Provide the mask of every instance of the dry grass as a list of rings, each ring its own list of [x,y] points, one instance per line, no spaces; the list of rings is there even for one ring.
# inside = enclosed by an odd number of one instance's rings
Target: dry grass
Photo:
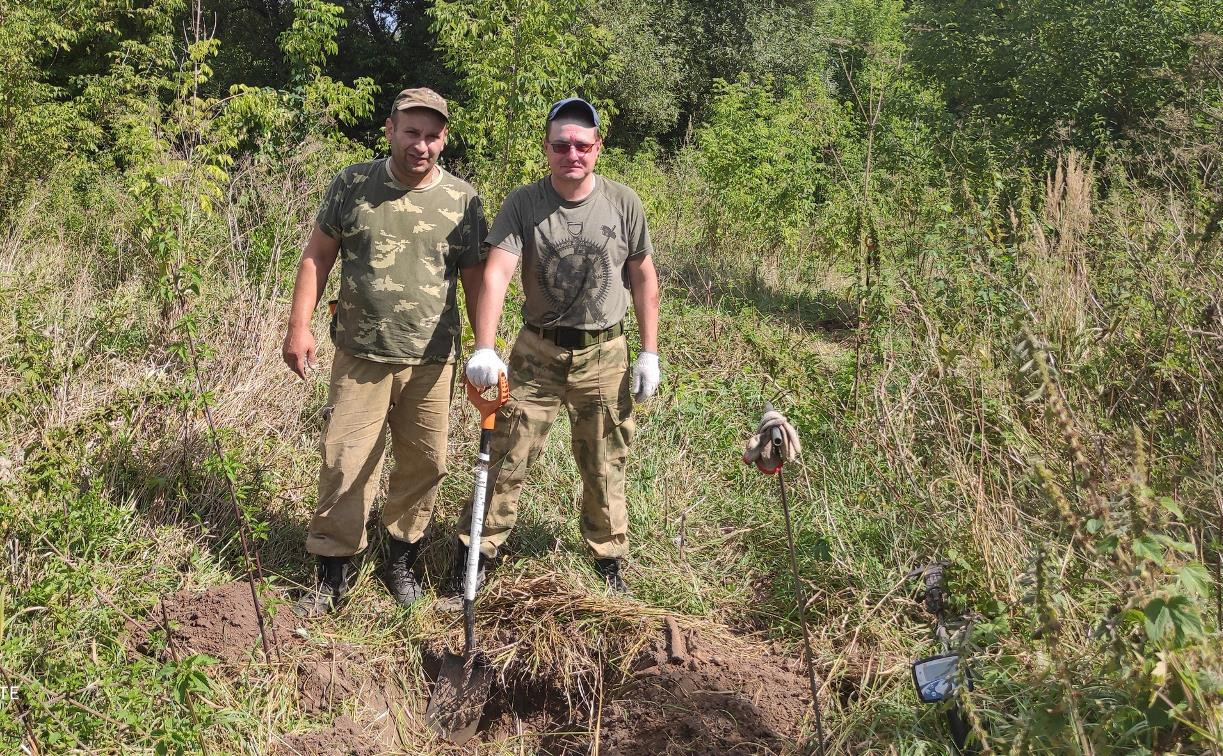
[[[1147,195],[1094,200],[1092,168],[1068,155],[1044,185],[1045,201],[1012,247],[1021,275],[1007,280],[977,253],[940,270],[969,304],[932,296],[926,273],[898,266],[857,406],[848,406],[846,354],[821,319],[839,310],[845,277],[814,270],[809,259],[776,273],[739,281],[682,248],[683,224],[661,230],[657,240],[667,285],[663,320],[667,379],[663,396],[638,408],[638,442],[629,470],[634,601],[604,596],[590,571],[576,524],[578,479],[568,450],[568,424],[558,422],[523,495],[521,521],[500,568],[479,601],[479,634],[504,682],[533,681],[571,694],[567,706],[580,712],[605,684],[604,675],[625,668],[667,615],[731,642],[775,646],[782,654],[798,655],[776,487],[737,461],[742,442],[766,399],[793,413],[805,433],[806,458],[788,472],[822,697],[836,752],[933,749],[943,736],[935,715],[913,712],[907,661],[936,648],[903,576],[913,567],[952,554],[956,610],[982,626],[1007,620],[1009,627],[976,638],[987,676],[971,701],[995,742],[1056,742],[1033,724],[1041,707],[1065,706],[1089,718],[1073,739],[1087,743],[1109,724],[1086,703],[1094,686],[1113,683],[1104,671],[1110,650],[1092,633],[1115,596],[1145,596],[1148,584],[1118,589],[1110,563],[1090,556],[1081,530],[1102,505],[1079,492],[1084,467],[1066,459],[1086,458],[1114,519],[1125,512],[1133,425],[1116,418],[1137,419],[1149,461],[1141,479],[1183,504],[1178,533],[1210,559],[1218,510],[1218,327],[1192,317],[1203,296],[1220,288],[1217,268],[1195,260],[1180,229],[1184,208]],[[7,641],[24,675],[34,668],[68,680],[67,666],[145,692],[144,703],[110,699],[76,681],[48,694],[46,729],[95,730],[99,751],[149,742],[52,696],[62,693],[116,720],[120,712],[158,719],[189,734],[180,706],[150,660],[119,654],[111,602],[126,614],[148,613],[161,595],[230,581],[238,571],[221,480],[206,475],[203,419],[178,408],[172,392],[186,383],[161,337],[167,327],[146,283],[88,245],[117,236],[100,219],[84,241],[41,234],[19,224],[0,247],[0,284],[16,316],[0,320],[0,397],[12,411],[0,421],[0,491],[14,525],[5,541],[17,556],[1,568],[25,614],[8,625]],[[317,411],[324,401],[329,348],[323,344],[321,371],[302,384],[279,361],[285,287],[266,281],[253,286],[243,265],[217,267],[198,302],[203,340],[214,353],[204,362],[224,443],[243,463],[241,479],[268,534],[262,557],[280,587],[309,573],[301,542],[315,483]],[[375,559],[366,559],[352,601],[339,615],[312,626],[301,654],[321,653],[330,643],[357,646],[371,662],[395,676],[408,699],[423,700],[427,692],[419,648],[458,648],[461,619],[431,603],[399,611],[384,594]],[[328,724],[294,704],[291,667],[257,667],[236,675],[210,673],[205,741],[219,752],[259,752],[289,733]],[[445,485],[427,558],[432,578],[448,556],[453,521],[469,491],[475,416],[457,401],[452,413],[451,474]],[[1061,403],[1049,412],[1050,382],[1014,360],[1016,322],[1025,322],[1051,353]],[[301,215],[300,177],[285,184],[282,209],[266,214],[285,250],[300,242],[301,226],[277,220],[279,212]],[[1031,634],[1045,625],[1030,581],[1039,572],[1065,631],[1038,643]],[[446,753],[421,727],[420,712],[404,710],[399,739],[414,753]],[[1169,669],[1212,670],[1218,659],[1204,647],[1169,656]],[[200,234],[201,243],[248,247],[241,223]],[[484,746],[483,753],[525,751],[539,744],[530,732]],[[984,285],[1008,299],[1010,310],[978,306],[972,298]],[[1063,491],[1068,519],[1049,500],[1049,491]],[[1038,461],[1055,485],[1042,486],[1034,473]]]
[[[63,240],[45,240],[42,256],[17,254],[30,243],[13,235],[4,253],[6,292],[20,294],[15,282],[26,282],[22,325],[44,330],[51,346],[39,369],[56,379],[38,399],[46,409],[34,424],[10,425],[0,454],[14,457],[17,473],[28,473],[26,450],[52,460],[49,438],[83,439],[88,469],[96,472],[98,507],[123,521],[122,530],[106,536],[127,542],[124,568],[112,566],[106,553],[74,540],[63,548],[75,566],[59,561],[42,541],[25,546],[60,566],[27,575],[14,585],[22,591],[62,570],[88,580],[127,616],[143,616],[165,594],[227,582],[237,568],[224,483],[203,473],[205,426],[201,415],[176,409],[173,392],[191,383],[162,347],[170,337],[163,315],[136,278],[114,289],[106,285],[115,272]],[[658,575],[638,571],[639,588],[659,605],[611,598],[591,589],[592,575],[581,576],[578,557],[557,571],[536,560],[506,566],[480,601],[481,634],[496,641],[490,652],[505,678],[544,681],[581,698],[597,695],[608,668],[628,664],[675,604],[733,618],[752,597],[747,585],[723,585],[718,555],[743,555],[746,530],[727,526],[721,508],[736,498],[704,467],[711,451],[683,435],[685,424],[672,425],[673,409],[647,405],[639,417],[643,449],[654,449],[639,463],[653,467],[666,488],[642,493],[634,516],[641,562],[661,569]],[[266,288],[250,287],[234,271],[211,279],[196,306],[211,355],[202,364],[205,385],[216,392],[211,405],[227,449],[237,452],[259,516],[272,526],[262,552],[265,565],[289,584],[307,570],[298,536],[309,511],[315,474],[315,416],[325,394],[326,344],[320,371],[304,384],[291,377],[278,359],[284,304]],[[403,653],[404,644],[458,644],[458,618],[424,609],[406,615],[392,607],[375,575],[375,560],[367,560],[348,610],[319,628],[312,644],[340,641],[361,647],[372,663],[396,671],[409,695],[423,701],[426,691],[418,660]],[[206,727],[205,742],[215,751],[260,751],[286,732],[319,724],[292,704],[293,657],[234,675],[211,672],[204,704],[227,721]],[[526,498],[527,521],[580,555],[572,509],[577,490],[563,422],[555,431]],[[451,452],[456,473],[446,483],[437,541],[442,542],[470,481],[460,472],[474,451],[473,414],[455,403]],[[99,321],[119,317],[118,334],[151,336],[150,349],[100,348]],[[401,726],[414,753],[445,752],[410,715]],[[43,529],[42,499],[11,500],[29,533]],[[108,611],[109,604],[85,597],[69,600],[65,608],[79,616]],[[681,625],[728,638],[732,632],[700,616],[680,615]],[[9,319],[0,347],[12,356],[30,348]],[[707,427],[719,435],[718,452],[734,460],[739,432]],[[164,694],[148,703],[167,714],[184,711]],[[124,665],[98,658],[95,674],[123,674]],[[16,370],[4,372],[4,390],[15,393],[24,378]],[[679,447],[657,448],[654,433],[675,434]],[[664,531],[651,538],[641,523],[662,520]],[[112,731],[110,743],[130,742],[132,731]],[[682,551],[673,541],[677,527],[689,541]],[[735,341],[758,350],[735,325]],[[742,350],[728,341],[727,355]],[[659,510],[660,493],[671,503]],[[514,747],[503,742],[490,752]]]

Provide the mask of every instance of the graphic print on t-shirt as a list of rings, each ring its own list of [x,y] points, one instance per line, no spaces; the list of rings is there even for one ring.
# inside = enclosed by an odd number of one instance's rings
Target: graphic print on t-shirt
[[[605,225],[601,227],[602,243],[582,236],[584,223],[568,222],[567,227],[571,238],[558,241],[544,238],[536,275],[538,284],[549,304],[542,327],[551,327],[563,318],[572,321],[572,315],[579,315],[579,319],[586,322],[598,322],[610,290],[612,273],[609,256],[606,252],[606,244],[617,237],[614,229]]]
[[[567,202],[556,193],[549,176],[516,189],[507,196],[485,241],[488,248],[499,247],[511,254],[521,256],[523,296],[522,316],[525,323],[536,328],[564,327],[594,331],[611,327],[622,321],[632,300],[628,265],[653,253],[641,201],[631,189],[612,180],[597,176],[596,189],[580,203]]]

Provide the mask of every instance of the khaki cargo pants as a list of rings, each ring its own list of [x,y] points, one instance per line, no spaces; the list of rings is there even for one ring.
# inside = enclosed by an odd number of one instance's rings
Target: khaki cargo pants
[[[378,487],[389,425],[395,465],[390,478],[381,520],[393,537],[412,543],[421,539],[431,519],[439,486],[446,473],[447,436],[454,364],[399,365],[368,361],[337,350],[332,368],[328,403],[329,415],[321,442],[322,459],[317,508],[308,529],[307,551],[318,556],[351,556],[365,549],[367,543],[365,525]]]
[[[536,461],[562,404],[567,410],[572,426],[572,451],[583,481],[580,528],[583,536],[596,558],[618,558],[628,555],[627,510],[625,492],[625,466],[634,431],[627,343],[624,336],[577,350],[564,349],[525,328],[518,334],[509,361],[510,400],[498,413],[492,445],[489,490],[480,552],[494,557],[516,523],[518,501],[528,468]],[[471,511],[469,502],[460,521],[460,538],[467,546]]]

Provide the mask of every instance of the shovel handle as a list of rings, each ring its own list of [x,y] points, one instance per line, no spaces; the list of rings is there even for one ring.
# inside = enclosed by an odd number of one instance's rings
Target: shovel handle
[[[482,391],[487,389],[478,388],[464,376],[463,381],[466,386],[467,397],[470,403],[480,412],[482,420],[481,425],[482,429],[491,431],[494,427],[497,410],[507,402],[509,397],[508,381],[505,373],[499,373],[496,393],[491,398],[483,396]]]

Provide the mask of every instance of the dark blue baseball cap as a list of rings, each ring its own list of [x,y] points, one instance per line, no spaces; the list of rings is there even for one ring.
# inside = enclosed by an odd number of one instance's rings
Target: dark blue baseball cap
[[[583,115],[588,117],[596,128],[600,128],[600,121],[596,110],[593,105],[581,98],[577,97],[572,97],[558,101],[551,107],[547,119],[547,123],[551,123],[554,120],[565,110],[571,110],[579,112]]]

